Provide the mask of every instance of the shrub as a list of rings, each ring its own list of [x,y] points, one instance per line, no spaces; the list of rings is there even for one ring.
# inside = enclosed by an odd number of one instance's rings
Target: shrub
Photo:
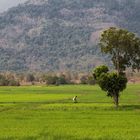
[[[0,75],[0,86],[20,86],[20,83],[14,79],[13,78],[11,79],[6,78],[4,75]]]
[[[8,82],[8,86],[20,86],[20,83],[17,81],[13,80],[9,80]]]

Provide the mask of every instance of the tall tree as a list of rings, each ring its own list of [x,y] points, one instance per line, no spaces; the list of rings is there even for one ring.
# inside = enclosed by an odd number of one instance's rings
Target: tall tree
[[[104,31],[101,36],[99,45],[100,45],[102,53],[108,54],[112,56],[111,57],[113,63],[115,67],[115,68],[119,74],[123,72],[126,68],[126,67],[130,67],[134,70],[135,69],[139,70],[140,68],[140,40],[135,34],[130,32],[126,30],[113,27],[110,27],[110,28]]]

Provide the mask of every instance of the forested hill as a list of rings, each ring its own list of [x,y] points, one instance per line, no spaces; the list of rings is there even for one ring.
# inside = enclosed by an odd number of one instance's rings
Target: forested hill
[[[88,71],[93,67],[99,64],[106,62],[108,58],[105,56],[101,55],[100,51],[97,45],[98,39],[100,34],[102,30],[107,28],[111,26],[116,26],[125,28],[136,33],[140,35],[140,0],[31,0],[23,4],[12,8],[8,11],[0,15],[0,70],[27,71],[25,70],[36,71]]]

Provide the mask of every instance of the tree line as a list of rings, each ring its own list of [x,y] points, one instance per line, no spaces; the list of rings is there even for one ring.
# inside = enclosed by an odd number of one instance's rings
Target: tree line
[[[93,77],[92,73],[72,73],[68,72],[62,73],[25,73],[18,73],[8,72],[2,73],[1,71],[0,76],[0,86],[12,86],[29,85],[57,85],[55,86],[70,84],[85,84],[94,85],[96,82],[94,78]]]

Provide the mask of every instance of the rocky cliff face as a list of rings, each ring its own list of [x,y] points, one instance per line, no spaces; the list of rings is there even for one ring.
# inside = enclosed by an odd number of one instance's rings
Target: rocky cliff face
[[[103,30],[111,26],[116,26],[125,28],[138,34],[140,34],[140,29],[139,31],[140,23],[140,0],[73,0],[31,0],[23,4],[19,5],[0,15],[0,70],[5,70],[22,71],[26,70],[49,71],[64,71],[68,70],[73,71],[86,71],[91,70],[91,68],[95,66],[106,62],[106,60],[109,60],[107,56],[102,56],[98,47],[97,43],[100,35]]]

